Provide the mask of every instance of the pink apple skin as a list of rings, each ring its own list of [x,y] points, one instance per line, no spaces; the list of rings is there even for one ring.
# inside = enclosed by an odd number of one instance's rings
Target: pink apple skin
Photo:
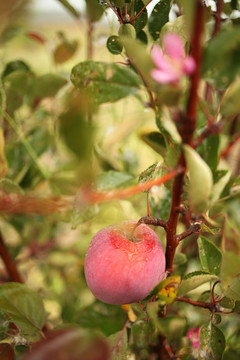
[[[165,272],[165,254],[161,243],[155,232],[145,224],[141,224],[134,230],[137,223],[132,221],[126,221],[116,225],[107,227],[101,230],[93,237],[86,256],[85,263],[85,275],[88,286],[96,298],[106,303],[119,305],[131,303],[139,301],[145,298],[154,287],[164,278]],[[127,240],[132,238],[133,241]]]

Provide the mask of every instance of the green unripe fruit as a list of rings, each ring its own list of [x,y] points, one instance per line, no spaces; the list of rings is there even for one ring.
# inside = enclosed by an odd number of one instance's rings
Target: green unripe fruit
[[[136,37],[136,32],[134,27],[130,24],[121,24],[119,29],[118,33],[120,37],[126,37],[131,39],[135,39]]]

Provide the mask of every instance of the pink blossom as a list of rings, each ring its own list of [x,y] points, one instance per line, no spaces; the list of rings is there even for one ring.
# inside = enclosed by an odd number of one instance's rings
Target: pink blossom
[[[200,329],[202,328],[192,328],[188,331],[187,336],[187,338],[191,341],[192,345],[195,349],[198,349],[199,348],[200,340],[199,341]]]
[[[183,42],[181,38],[177,35],[172,33],[167,33],[163,38],[163,51],[159,46],[155,45],[152,50],[152,59],[157,68],[152,70],[151,73],[152,78],[157,82],[162,84],[166,84],[179,81],[182,76],[187,75],[191,75],[195,71],[196,65],[194,60],[192,56],[186,56]]]

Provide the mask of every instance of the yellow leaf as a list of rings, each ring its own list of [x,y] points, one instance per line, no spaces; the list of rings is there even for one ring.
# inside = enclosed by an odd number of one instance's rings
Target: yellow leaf
[[[179,276],[171,276],[163,281],[162,288],[158,291],[157,296],[161,305],[164,305],[172,303],[176,297],[178,290],[179,284],[180,286],[181,277]]]

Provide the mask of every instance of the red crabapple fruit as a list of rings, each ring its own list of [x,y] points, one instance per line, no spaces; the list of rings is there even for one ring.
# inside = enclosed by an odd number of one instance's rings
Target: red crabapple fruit
[[[157,235],[151,228],[144,224],[138,225],[133,221],[126,221],[119,224],[107,227],[101,230],[93,237],[86,256],[85,265],[85,275],[88,286],[96,298],[106,303],[113,304],[124,304],[136,302],[144,299],[155,286],[164,278],[165,272],[165,254],[161,243]]]

